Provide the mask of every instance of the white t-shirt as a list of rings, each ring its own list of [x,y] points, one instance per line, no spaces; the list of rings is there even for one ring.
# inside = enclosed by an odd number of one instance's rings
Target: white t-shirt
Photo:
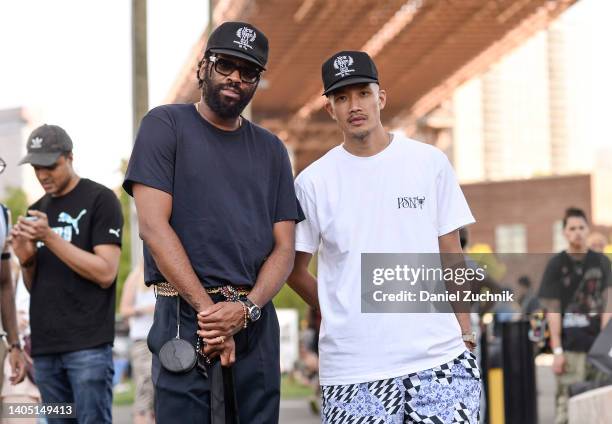
[[[312,253],[318,250],[318,294],[322,315],[320,338],[320,381],[322,385],[354,384],[395,377],[441,365],[460,355],[465,349],[457,319],[453,313],[409,313],[361,314],[361,253],[439,253],[438,237],[475,221],[472,215],[447,157],[436,147],[395,135],[392,142],[386,149],[371,157],[359,157],[351,154],[342,146],[337,146],[300,173],[295,182],[297,195],[307,218],[296,227],[296,251]],[[403,197],[425,199],[419,207],[400,207]]]
[[[131,340],[146,340],[149,332],[153,324],[153,312],[135,316],[134,316],[129,319],[129,336]],[[152,287],[146,289],[138,288],[135,294],[134,306],[137,307],[151,306],[155,305],[156,301],[155,293]],[[142,283],[144,285],[144,279]]]

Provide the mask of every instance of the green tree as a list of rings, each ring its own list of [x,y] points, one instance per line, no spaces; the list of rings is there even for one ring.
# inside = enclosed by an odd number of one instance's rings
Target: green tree
[[[304,318],[306,314],[308,306],[295,291],[285,284],[274,298],[273,303],[276,308],[283,308],[296,309],[298,310],[299,318],[300,320]]]
[[[12,217],[13,221],[19,216],[25,214],[29,205],[26,194],[23,189],[16,187],[6,187],[6,193],[7,193],[5,197],[2,201],[8,208],[11,212]]]
[[[305,319],[308,308],[308,306],[298,294],[286,284],[285,284],[274,298],[273,303],[276,308],[289,308],[298,310],[300,320]],[[309,270],[315,277],[317,274],[317,257],[315,254],[309,265]]]

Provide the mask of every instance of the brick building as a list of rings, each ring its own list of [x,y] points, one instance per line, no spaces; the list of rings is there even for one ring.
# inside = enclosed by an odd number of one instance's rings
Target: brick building
[[[592,180],[591,175],[581,175],[554,176],[520,180],[463,184],[462,188],[477,222],[470,229],[470,244],[481,243],[489,245],[495,252],[512,253],[550,253],[564,249],[565,243],[562,233],[562,217],[566,208],[572,206],[582,208],[590,219],[592,215]],[[597,228],[605,231],[609,234],[609,229]]]

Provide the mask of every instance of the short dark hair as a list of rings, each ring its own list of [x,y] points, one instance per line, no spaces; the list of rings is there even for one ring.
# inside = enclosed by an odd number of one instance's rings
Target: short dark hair
[[[461,227],[459,230],[460,242],[461,248],[464,249],[467,245],[469,241],[469,233],[466,227]]]
[[[200,76],[202,66],[205,66],[205,64],[208,60],[208,55],[205,54],[197,64],[196,75],[198,82],[198,87],[201,89],[203,87],[204,81]]]
[[[565,228],[567,223],[567,220],[572,217],[576,217],[584,219],[584,220],[588,225],[588,220],[585,213],[582,209],[574,207],[570,207],[566,209],[565,214],[563,220],[563,228]]]
[[[525,275],[523,275],[519,277],[518,282],[519,285],[524,287],[526,288],[530,288],[531,286],[531,281],[529,277]]]

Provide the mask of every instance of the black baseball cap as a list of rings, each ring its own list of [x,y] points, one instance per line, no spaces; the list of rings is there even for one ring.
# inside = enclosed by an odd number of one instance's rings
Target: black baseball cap
[[[252,25],[244,22],[225,22],[220,25],[210,34],[205,51],[205,55],[212,53],[220,53],[242,58],[264,69],[268,59],[268,39],[262,32]]]
[[[51,166],[57,161],[61,154],[71,152],[73,148],[73,144],[71,139],[65,130],[58,126],[52,125],[44,124],[33,131],[28,138],[27,143],[27,154],[19,163],[19,165],[28,163],[38,166]]]
[[[335,54],[325,61],[322,66],[322,76],[324,88],[323,95],[327,95],[334,90],[349,85],[363,83],[379,83],[377,70],[373,61],[367,53],[360,51],[342,51]]]

